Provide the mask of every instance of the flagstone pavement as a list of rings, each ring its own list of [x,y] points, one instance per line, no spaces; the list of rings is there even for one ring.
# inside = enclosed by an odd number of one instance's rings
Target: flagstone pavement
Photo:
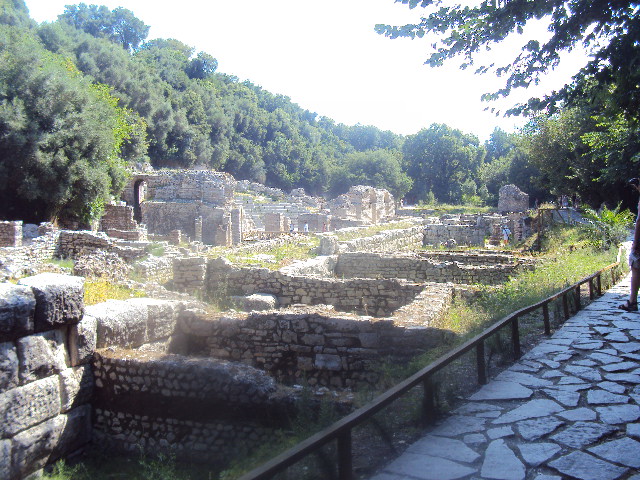
[[[395,460],[376,474],[371,480],[451,480],[455,479],[544,480],[578,479],[583,480],[640,480],[640,312],[629,313],[615,308],[628,297],[630,276],[572,317],[551,337],[543,341],[527,353],[516,363],[484,386]]]

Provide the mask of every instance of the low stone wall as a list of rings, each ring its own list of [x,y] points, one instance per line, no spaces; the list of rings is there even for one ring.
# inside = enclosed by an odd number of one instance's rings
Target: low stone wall
[[[383,231],[375,235],[356,239],[348,241],[340,241],[338,249],[340,253],[346,252],[369,251],[396,251],[411,248],[421,247],[423,243],[423,226],[415,226],[409,228],[389,230]]]
[[[162,284],[171,280],[174,276],[173,263],[173,258],[150,256],[147,259],[136,262],[133,266],[133,272],[139,281],[150,282],[154,282]]]
[[[422,257],[427,258],[439,262],[458,262],[467,265],[475,265],[479,266],[488,265],[504,265],[525,262],[525,259],[516,257],[510,252],[501,253],[495,251],[487,250],[481,251],[476,250],[472,251],[431,251],[418,254]]]
[[[208,261],[205,288],[205,294],[213,298],[226,298],[233,295],[248,295],[256,293],[268,293],[276,296],[280,305],[286,307],[295,304],[315,305],[320,304],[332,305],[338,310],[364,313],[368,315],[387,316],[401,306],[410,303],[422,289],[422,285],[391,279],[380,280],[369,278],[360,278],[344,280],[333,278],[316,278],[288,275],[278,271],[271,271],[265,268],[238,267],[221,258]]]
[[[56,255],[65,258],[74,258],[80,255],[91,253],[95,251],[107,251],[116,254],[125,260],[129,262],[146,255],[146,250],[142,248],[119,246],[104,233],[100,232],[82,231],[70,231],[64,230],[59,233],[58,245]]]
[[[519,265],[515,263],[486,265],[464,265],[457,262],[451,262],[445,261],[439,262],[418,254],[406,254],[388,255],[372,253],[359,253],[347,253],[339,255],[335,269],[335,276],[345,278],[399,278],[414,282],[432,282],[443,283],[452,282],[458,284],[481,284],[496,285],[504,282],[518,271]]]
[[[293,410],[293,397],[288,389],[277,386],[274,380],[265,373],[243,364],[205,358],[190,358],[162,353],[115,349],[97,351],[94,364],[96,380],[94,441],[103,448],[136,453],[142,448],[156,454],[162,452],[175,454],[180,458],[223,463],[243,451],[254,449],[271,441],[275,428],[286,426]]]
[[[93,384],[90,362],[93,351],[92,338],[79,324],[83,314],[83,283],[82,278],[51,274],[43,274],[21,280],[19,284],[0,283],[0,479],[21,479],[39,470],[48,463],[73,453],[91,440],[91,399]]]
[[[35,238],[30,242],[19,247],[8,247],[0,248],[0,280],[7,279],[21,278],[36,273],[36,268],[38,264],[52,258],[57,250],[58,240],[58,230],[53,230],[39,237]]]
[[[380,372],[373,367],[387,358],[391,361],[405,361],[440,344],[449,336],[448,332],[413,323],[404,325],[389,318],[381,319],[338,314],[331,309],[319,307],[315,309],[292,309],[286,312],[252,312],[248,314],[217,314],[209,315],[186,311],[180,319],[179,326],[180,332],[185,335],[190,353],[238,361],[266,370],[283,382],[336,387],[373,386],[380,380]]]

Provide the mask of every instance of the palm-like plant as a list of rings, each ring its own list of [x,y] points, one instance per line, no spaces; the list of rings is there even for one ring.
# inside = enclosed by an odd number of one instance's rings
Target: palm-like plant
[[[608,209],[605,204],[600,211],[598,211],[588,208],[584,210],[584,217],[590,221],[586,226],[590,239],[595,246],[604,249],[606,249],[623,241],[629,235],[629,228],[633,225],[634,219],[634,215],[628,210],[620,210],[621,204],[619,204],[613,209]]]

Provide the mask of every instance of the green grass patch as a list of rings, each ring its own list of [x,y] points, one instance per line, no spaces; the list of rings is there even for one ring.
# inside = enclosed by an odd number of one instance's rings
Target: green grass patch
[[[74,266],[74,260],[70,258],[53,258],[46,260],[46,262],[47,263],[54,265],[58,267],[67,269],[72,270]]]
[[[466,205],[438,204],[433,204],[429,205],[418,205],[411,208],[416,212],[421,214],[424,216],[438,216],[448,214],[481,214],[494,212],[497,208],[490,206]]]
[[[223,247],[217,247],[210,249],[208,254],[211,258],[221,256],[237,265],[243,265],[267,268],[271,270],[277,270],[294,262],[300,260],[305,260],[317,256],[316,252],[319,245],[319,239],[314,236],[310,236],[302,240],[295,240],[279,245],[267,250],[261,250],[255,253],[230,251]]]
[[[143,297],[145,296],[144,292],[126,287],[126,286],[115,284],[107,280],[95,279],[97,280],[86,280],[84,288],[84,301],[85,305],[91,305],[103,302],[110,299],[121,300],[125,300],[130,298]]]

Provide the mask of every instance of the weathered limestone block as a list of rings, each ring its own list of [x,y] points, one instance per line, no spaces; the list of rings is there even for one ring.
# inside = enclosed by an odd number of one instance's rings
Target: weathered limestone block
[[[29,287],[7,283],[0,283],[0,341],[5,340],[11,340],[32,333],[34,329],[34,315],[36,303],[34,295]]]
[[[142,345],[147,342],[147,329],[148,309],[143,305],[132,304],[125,301],[110,300],[87,308],[87,314],[97,319],[97,331],[96,348],[105,348],[111,346],[133,347]]]
[[[248,296],[231,296],[231,301],[236,308],[246,311],[256,311],[269,310],[277,308],[278,304],[277,298],[273,295],[260,293],[256,293]]]
[[[20,280],[19,284],[30,287],[36,299],[34,322],[36,332],[51,330],[60,325],[73,324],[79,322],[84,312],[84,279],[80,277],[49,273],[45,273]]]
[[[94,382],[91,365],[87,364],[77,367],[66,369],[60,373],[61,397],[61,408],[62,412],[67,412],[78,406],[82,405],[89,402],[92,396]]]
[[[64,416],[56,416],[15,436],[12,441],[13,445],[12,452],[13,474],[14,478],[21,478],[44,467],[51,460],[52,454],[61,437],[66,423]]]
[[[88,363],[92,360],[94,352],[96,348],[97,338],[97,319],[89,315],[84,315],[81,321],[77,324],[70,327],[69,332],[69,341],[68,347],[70,359],[70,366],[76,366]]]
[[[47,464],[72,453],[90,441],[91,435],[91,408],[88,404],[70,411],[67,415],[59,415],[18,434],[13,438],[11,455],[13,466],[13,478],[22,478],[31,473],[38,471]]]
[[[58,376],[51,376],[8,391],[0,395],[0,435],[4,437],[12,435],[59,414],[60,410],[60,388]]]
[[[19,377],[18,379],[19,365],[18,358],[16,349],[13,343],[8,342],[4,343],[0,343],[0,391],[9,390],[18,386]]]
[[[150,342],[168,338],[174,333],[181,304],[179,302],[146,298],[127,299],[128,304],[147,310],[147,340]]]
[[[11,440],[0,440],[0,478],[5,479],[9,479],[11,475]]]
[[[68,360],[64,340],[64,330],[58,329],[21,338],[17,342],[17,348],[20,367],[20,384],[24,384],[47,377],[54,374],[58,373],[67,368]]]

